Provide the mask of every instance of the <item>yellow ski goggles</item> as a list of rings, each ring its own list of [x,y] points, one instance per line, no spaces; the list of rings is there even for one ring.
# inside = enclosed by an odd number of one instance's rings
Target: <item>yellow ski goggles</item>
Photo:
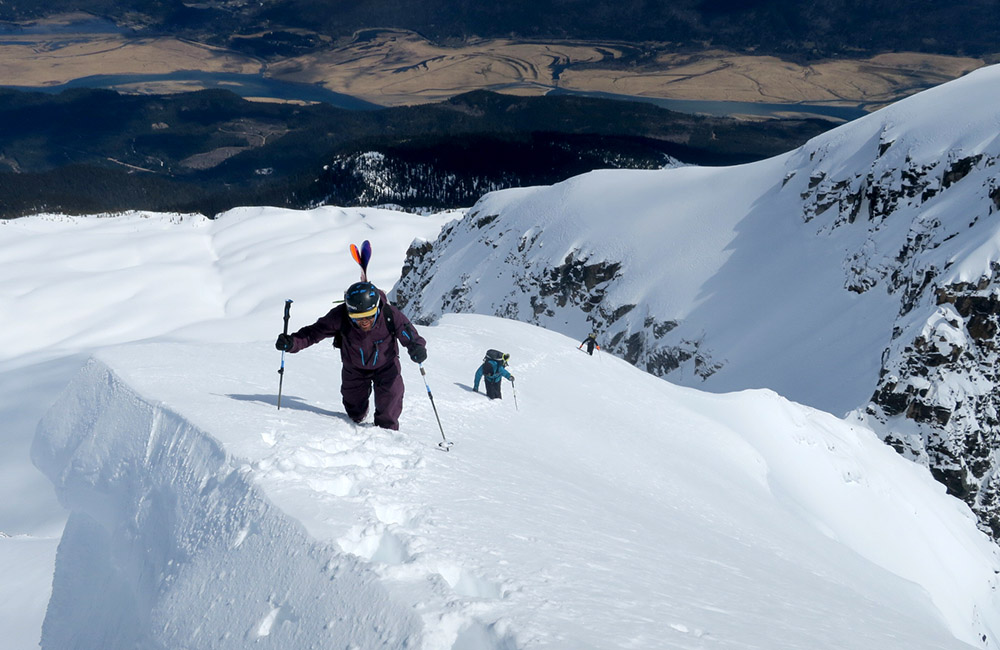
[[[352,320],[364,320],[370,318],[374,318],[377,314],[379,307],[377,304],[376,307],[368,311],[357,313],[350,313],[349,316]]]

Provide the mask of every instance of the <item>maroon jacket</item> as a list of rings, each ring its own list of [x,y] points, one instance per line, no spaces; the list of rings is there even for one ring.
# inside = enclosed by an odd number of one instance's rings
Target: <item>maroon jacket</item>
[[[373,328],[367,334],[350,321],[344,304],[338,305],[315,323],[302,328],[293,334],[293,345],[290,352],[295,353],[328,338],[344,333],[340,342],[341,358],[345,367],[368,370],[379,370],[395,362],[399,355],[397,343],[390,334],[384,315],[385,310],[391,310],[395,329],[395,339],[409,350],[414,346],[426,346],[426,341],[418,333],[407,317],[399,309],[388,303],[382,293],[382,304]]]

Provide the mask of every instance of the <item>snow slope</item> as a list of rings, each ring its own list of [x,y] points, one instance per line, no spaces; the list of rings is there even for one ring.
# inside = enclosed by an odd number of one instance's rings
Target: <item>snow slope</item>
[[[1000,155],[1000,67],[992,65],[820,135],[795,151],[753,164],[724,168],[686,168],[644,172],[595,171],[552,186],[497,192],[480,199],[463,221],[445,227],[435,243],[412,248],[394,296],[420,322],[434,322],[444,313],[467,312],[517,318],[581,339],[593,330],[604,349],[672,382],[716,392],[761,388],[838,415],[854,411],[898,451],[930,468],[944,485],[973,509],[983,530],[1000,540],[1000,390]]]
[[[322,208],[311,211],[252,208],[233,210],[212,221],[200,216],[139,213],[94,217],[41,216],[0,222],[0,324],[7,339],[0,353],[0,495],[0,571],[0,636],[6,649],[23,650],[36,647],[49,596],[56,547],[67,518],[56,500],[49,481],[30,463],[29,450],[38,421],[96,348],[138,340],[249,341],[272,336],[280,325],[284,300],[294,294],[296,312],[319,314],[329,308],[331,301],[358,274],[347,252],[348,243],[370,238],[376,248],[372,279],[389,288],[396,280],[407,248],[414,238],[432,238],[453,213],[422,217],[385,210]]]
[[[32,454],[72,513],[61,546],[42,647],[184,647],[217,648],[273,647],[566,648],[926,648],[997,647],[1000,620],[995,576],[1000,560],[967,511],[920,467],[903,459],[868,431],[762,390],[716,396],[668,384],[608,355],[587,356],[564,336],[512,321],[462,314],[423,329],[431,355],[424,364],[446,434],[456,443],[449,454],[436,450],[440,433],[415,364],[404,364],[408,394],[399,433],[350,423],[341,412],[337,352],[326,345],[287,356],[282,410],[275,408],[277,354],[268,341],[220,345],[151,342],[105,349],[89,362],[41,423]],[[469,389],[479,356],[488,345],[510,351],[518,394],[493,403]]]
[[[882,356],[908,303],[923,291],[931,299],[926,273],[936,268],[941,282],[977,280],[999,260],[997,160],[1000,156],[1000,66],[993,65],[822,134],[795,151],[753,164],[721,168],[691,167],[643,172],[598,170],[555,185],[490,193],[470,210],[470,218],[444,230],[432,247],[414,249],[396,293],[417,318],[431,323],[443,313],[461,311],[504,316],[542,325],[580,339],[595,329],[604,348],[674,382],[720,392],[766,386],[789,398],[839,415],[866,405],[878,381]],[[924,309],[910,318],[929,316]]]
[[[845,290],[844,247],[815,236],[815,227],[803,225],[799,197],[780,192],[787,156],[738,167],[673,169],[643,172],[595,171],[553,186],[506,191],[487,195],[470,212],[470,218],[447,230],[397,288],[398,297],[424,322],[455,311],[491,314],[533,322],[580,339],[597,330],[602,347],[676,383],[717,391],[766,386],[795,400],[841,414],[862,404],[870,395],[896,313],[891,296],[877,292],[860,295]]]

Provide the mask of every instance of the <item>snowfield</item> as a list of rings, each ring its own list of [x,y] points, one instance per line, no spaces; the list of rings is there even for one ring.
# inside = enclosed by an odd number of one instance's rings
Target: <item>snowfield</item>
[[[713,395],[668,384],[610,356],[582,354],[571,339],[517,322],[462,314],[423,330],[431,355],[424,365],[452,452],[438,451],[441,436],[416,365],[405,362],[406,404],[399,433],[349,422],[339,404],[339,353],[327,345],[287,356],[282,410],[276,409],[276,357],[268,342],[219,345],[155,343],[108,348],[87,364],[41,423],[32,454],[72,513],[60,549],[43,647],[254,647],[585,648],[959,648],[997,638],[996,549],[977,531],[968,511],[918,466],[900,457],[868,431],[765,391]],[[472,375],[487,345],[510,351],[517,392],[495,403],[471,391]]]

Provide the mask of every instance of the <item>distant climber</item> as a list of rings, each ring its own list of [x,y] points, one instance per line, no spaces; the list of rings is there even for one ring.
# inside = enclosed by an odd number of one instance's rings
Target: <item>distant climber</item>
[[[588,337],[582,341],[578,349],[582,349],[583,345],[587,345],[587,351],[592,357],[595,347],[599,350],[601,349],[599,345],[597,345],[596,339],[597,335],[594,331],[588,335]]]
[[[485,379],[485,388],[487,397],[491,399],[502,399],[501,386],[501,379],[506,378],[513,383],[515,377],[506,370],[511,355],[490,348],[484,357],[483,361],[476,372],[473,390],[477,392],[481,379]]]
[[[385,429],[398,430],[404,392],[397,342],[405,346],[412,361],[422,363],[427,357],[426,342],[403,313],[388,302],[384,293],[369,282],[358,282],[350,286],[344,294],[344,303],[337,306],[313,324],[302,328],[291,335],[279,334],[275,346],[279,350],[295,353],[330,337],[334,337],[334,346],[340,349],[342,362],[341,383],[342,400],[347,414],[355,423],[363,422],[369,410],[369,398],[374,388],[374,424]]]

